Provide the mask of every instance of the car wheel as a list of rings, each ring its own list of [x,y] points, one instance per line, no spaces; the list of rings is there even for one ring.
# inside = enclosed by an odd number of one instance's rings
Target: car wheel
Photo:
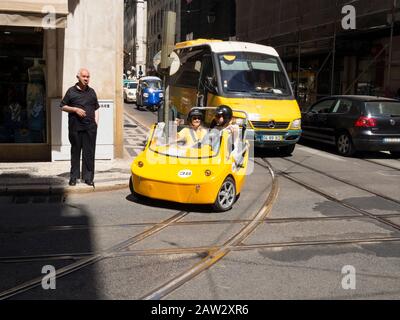
[[[223,183],[217,195],[217,197],[213,206],[213,209],[220,212],[227,211],[231,209],[236,200],[236,188],[234,180],[231,177],[227,177]]]
[[[400,151],[390,151],[390,152],[392,156],[392,157],[397,159],[400,158]]]
[[[279,147],[279,154],[282,156],[290,156],[293,152],[295,148],[295,144],[293,144],[291,145]]]
[[[336,144],[337,150],[340,155],[348,157],[348,156],[352,156],[355,152],[356,151],[351,138],[348,133],[342,133],[337,137]]]

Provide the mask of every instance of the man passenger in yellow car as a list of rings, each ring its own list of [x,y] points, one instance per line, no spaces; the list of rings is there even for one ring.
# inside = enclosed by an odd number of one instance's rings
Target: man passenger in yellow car
[[[201,141],[207,133],[206,129],[202,127],[203,115],[202,111],[199,109],[192,109],[188,115],[188,121],[189,127],[182,129],[177,135],[177,142],[185,142],[185,145],[192,146]]]
[[[231,139],[232,142],[235,142],[239,136],[239,126],[233,123],[233,111],[229,106],[223,105],[216,108],[215,116],[210,125],[211,130],[205,137],[202,142],[204,144],[210,144],[214,149],[214,146],[218,145],[219,140],[222,130],[228,130],[232,136]]]
[[[217,108],[215,112],[215,116],[211,123],[210,128],[212,129],[216,129],[221,130],[226,128],[230,125],[232,124],[233,113],[232,109],[228,106],[222,105]]]
[[[236,136],[239,132],[239,126],[233,122],[233,113],[232,109],[228,106],[223,105],[221,106],[220,106],[216,109],[215,116],[211,123],[210,128],[212,129],[216,129],[220,131],[224,129],[228,130],[230,133]]]

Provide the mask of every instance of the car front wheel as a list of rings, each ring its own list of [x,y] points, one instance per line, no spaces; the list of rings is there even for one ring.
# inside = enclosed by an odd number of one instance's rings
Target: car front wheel
[[[236,188],[234,180],[230,177],[227,177],[223,183],[217,195],[217,197],[213,207],[214,210],[222,212],[222,211],[226,211],[230,210],[235,202],[236,198]]]
[[[353,143],[349,134],[345,133],[341,133],[337,138],[336,143],[337,150],[340,155],[348,157],[353,155],[354,154],[356,150],[355,149]]]

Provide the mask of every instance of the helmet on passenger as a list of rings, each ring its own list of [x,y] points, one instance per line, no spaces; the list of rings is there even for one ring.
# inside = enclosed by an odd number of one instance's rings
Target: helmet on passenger
[[[192,118],[196,116],[201,118],[202,122],[204,118],[203,112],[198,108],[195,108],[191,110],[188,115],[187,119],[188,123],[191,123],[192,122]]]
[[[222,126],[224,126],[231,121],[232,117],[233,117],[233,113],[232,109],[228,106],[224,105],[220,105],[216,110],[216,114],[215,112],[216,117],[221,116],[221,114],[224,120],[222,124]]]

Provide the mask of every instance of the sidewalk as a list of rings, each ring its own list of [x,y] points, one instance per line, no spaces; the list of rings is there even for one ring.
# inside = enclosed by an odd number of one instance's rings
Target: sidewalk
[[[147,134],[147,129],[143,127],[130,116],[125,115],[124,124],[124,158],[111,160],[96,160],[95,183],[95,189],[78,180],[77,186],[72,187],[68,185],[69,181],[70,161],[45,162],[23,163],[0,163],[0,194],[29,193],[54,194],[83,193],[88,192],[109,191],[128,188],[130,173],[130,166],[134,158],[143,148],[143,142],[146,138]]]

